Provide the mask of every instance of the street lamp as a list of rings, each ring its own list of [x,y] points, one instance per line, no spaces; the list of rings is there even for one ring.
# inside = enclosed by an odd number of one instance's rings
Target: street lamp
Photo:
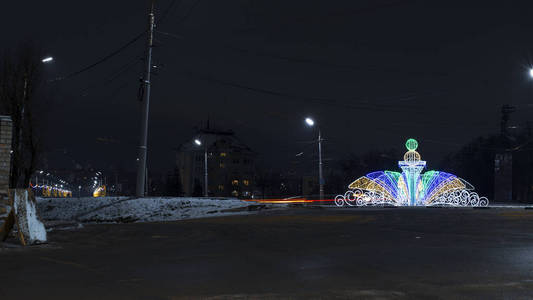
[[[205,144],[204,147],[204,197],[208,197],[208,164],[207,157],[208,159],[207,152],[207,144]],[[194,142],[197,146],[201,146],[202,145],[202,141],[198,138],[194,140]]]
[[[531,76],[533,79],[533,69],[532,67],[529,71],[530,78]]]
[[[49,56],[50,57],[46,57],[42,59],[43,64],[44,63],[48,63],[53,61],[53,57]]]
[[[322,167],[322,157],[321,140],[322,142],[320,128],[318,125],[318,144],[319,164],[319,198],[321,201],[324,197],[324,183]],[[309,118],[309,117],[305,119],[305,123],[310,127],[312,127],[315,125],[315,121],[311,118]]]

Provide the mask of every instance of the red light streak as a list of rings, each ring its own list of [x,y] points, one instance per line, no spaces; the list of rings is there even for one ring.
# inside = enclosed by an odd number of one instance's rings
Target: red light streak
[[[296,198],[293,198],[289,199],[244,199],[244,201],[248,201],[260,203],[279,204],[301,203],[306,203],[325,202],[332,202],[335,200],[333,199],[324,199],[322,200],[316,199]]]

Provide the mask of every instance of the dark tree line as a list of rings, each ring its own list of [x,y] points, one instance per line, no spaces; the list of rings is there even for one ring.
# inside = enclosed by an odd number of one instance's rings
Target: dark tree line
[[[0,59],[0,114],[11,116],[13,128],[11,169],[10,176],[10,187],[24,188],[29,186],[30,178],[35,171],[40,158],[41,148],[36,120],[35,100],[37,90],[41,82],[41,55],[37,49],[29,45],[25,45],[20,47],[14,52],[7,50]]]
[[[440,163],[439,170],[451,173],[466,180],[473,185],[478,193],[493,199],[494,191],[494,163],[495,155],[503,150],[502,143],[500,136],[490,136],[488,137],[479,137],[464,145],[461,149],[454,153],[448,154]]]
[[[512,188],[513,201],[524,202],[533,202],[533,158],[533,144],[531,132],[528,126],[522,126],[522,130],[518,130],[511,134],[502,134],[476,138],[464,146],[457,152],[446,156],[440,165],[440,169],[454,174],[465,179],[473,185],[478,193],[488,197],[497,201],[502,201],[502,199],[495,199],[495,159],[497,154],[506,153],[512,157]]]

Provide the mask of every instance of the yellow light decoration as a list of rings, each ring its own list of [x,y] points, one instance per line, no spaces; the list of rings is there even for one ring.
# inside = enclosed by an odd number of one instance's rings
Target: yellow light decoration
[[[420,155],[417,151],[411,150],[409,151],[407,151],[404,155],[404,161],[409,162],[417,162],[421,160],[421,156]]]
[[[456,178],[450,178],[446,181],[442,182],[429,196],[428,194],[427,203],[429,204],[431,203],[437,198],[443,194],[448,193],[453,190],[461,190],[465,189],[465,185],[459,178],[455,177]]]

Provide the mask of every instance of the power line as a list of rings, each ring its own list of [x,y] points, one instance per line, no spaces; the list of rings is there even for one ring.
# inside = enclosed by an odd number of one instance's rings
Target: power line
[[[172,0],[172,2],[171,3],[163,13],[161,17],[159,20],[158,25],[163,24],[166,18],[169,14],[170,11],[173,7],[177,1],[176,0]],[[180,3],[181,5],[181,0],[180,0],[180,2],[178,5],[178,8]]]
[[[189,9],[183,17],[182,16],[180,20],[178,20],[177,24],[183,23],[184,22],[191,16],[192,12],[196,6],[200,3],[200,0],[196,0],[189,8]]]
[[[209,45],[222,48],[241,54],[254,55],[259,57],[263,57],[295,63],[310,64],[326,67],[333,68],[357,71],[358,72],[377,72],[381,73],[385,72],[392,73],[398,73],[404,75],[418,76],[423,77],[428,75],[428,72],[414,71],[410,71],[403,69],[395,69],[391,68],[360,66],[348,64],[341,64],[328,61],[320,60],[304,57],[299,57],[283,55],[262,50],[255,50],[247,49],[228,44],[218,44],[214,45]],[[159,33],[178,40],[187,40],[187,46],[192,42],[197,42],[185,36],[169,32],[161,31],[156,31]],[[448,73],[431,71],[431,76],[445,77],[449,76]]]
[[[81,69],[64,76],[56,78],[51,82],[66,80],[64,79],[69,79],[89,70],[103,63],[120,53],[140,39],[148,30],[144,30],[136,36],[112,52],[93,63]],[[161,23],[168,16],[169,12],[175,4],[176,0],[173,0],[172,2],[163,13],[163,18],[162,16]],[[193,5],[189,11],[186,17],[188,16],[194,7],[200,0],[197,0]]]
[[[93,63],[77,71],[71,73],[65,76],[54,79],[52,82],[66,80],[64,79],[69,79],[93,68],[113,57],[121,52],[141,38],[146,32],[146,30],[145,30],[123,45],[117,49],[105,56]]]
[[[86,92],[94,88],[95,88],[108,85],[117,79],[121,77],[120,76],[124,74],[129,70],[137,65],[141,60],[140,61],[141,56],[136,56],[135,58],[122,66],[110,74],[103,82],[94,84],[87,87],[81,91],[82,96],[87,96]]]
[[[315,97],[292,94],[261,88],[248,86],[243,84],[217,79],[211,76],[206,76],[190,71],[186,73],[194,78],[226,86],[247,90],[254,92],[273,96],[289,98],[290,99],[296,99],[309,102],[313,102],[317,104],[341,107],[355,109],[396,112],[403,112],[408,111],[395,108],[391,105],[383,106],[375,105],[367,102],[352,104],[339,103],[340,99],[320,97]],[[355,99],[343,99],[343,101],[352,101]],[[406,108],[403,104],[401,107]],[[414,110],[407,110],[410,111],[416,111]]]

